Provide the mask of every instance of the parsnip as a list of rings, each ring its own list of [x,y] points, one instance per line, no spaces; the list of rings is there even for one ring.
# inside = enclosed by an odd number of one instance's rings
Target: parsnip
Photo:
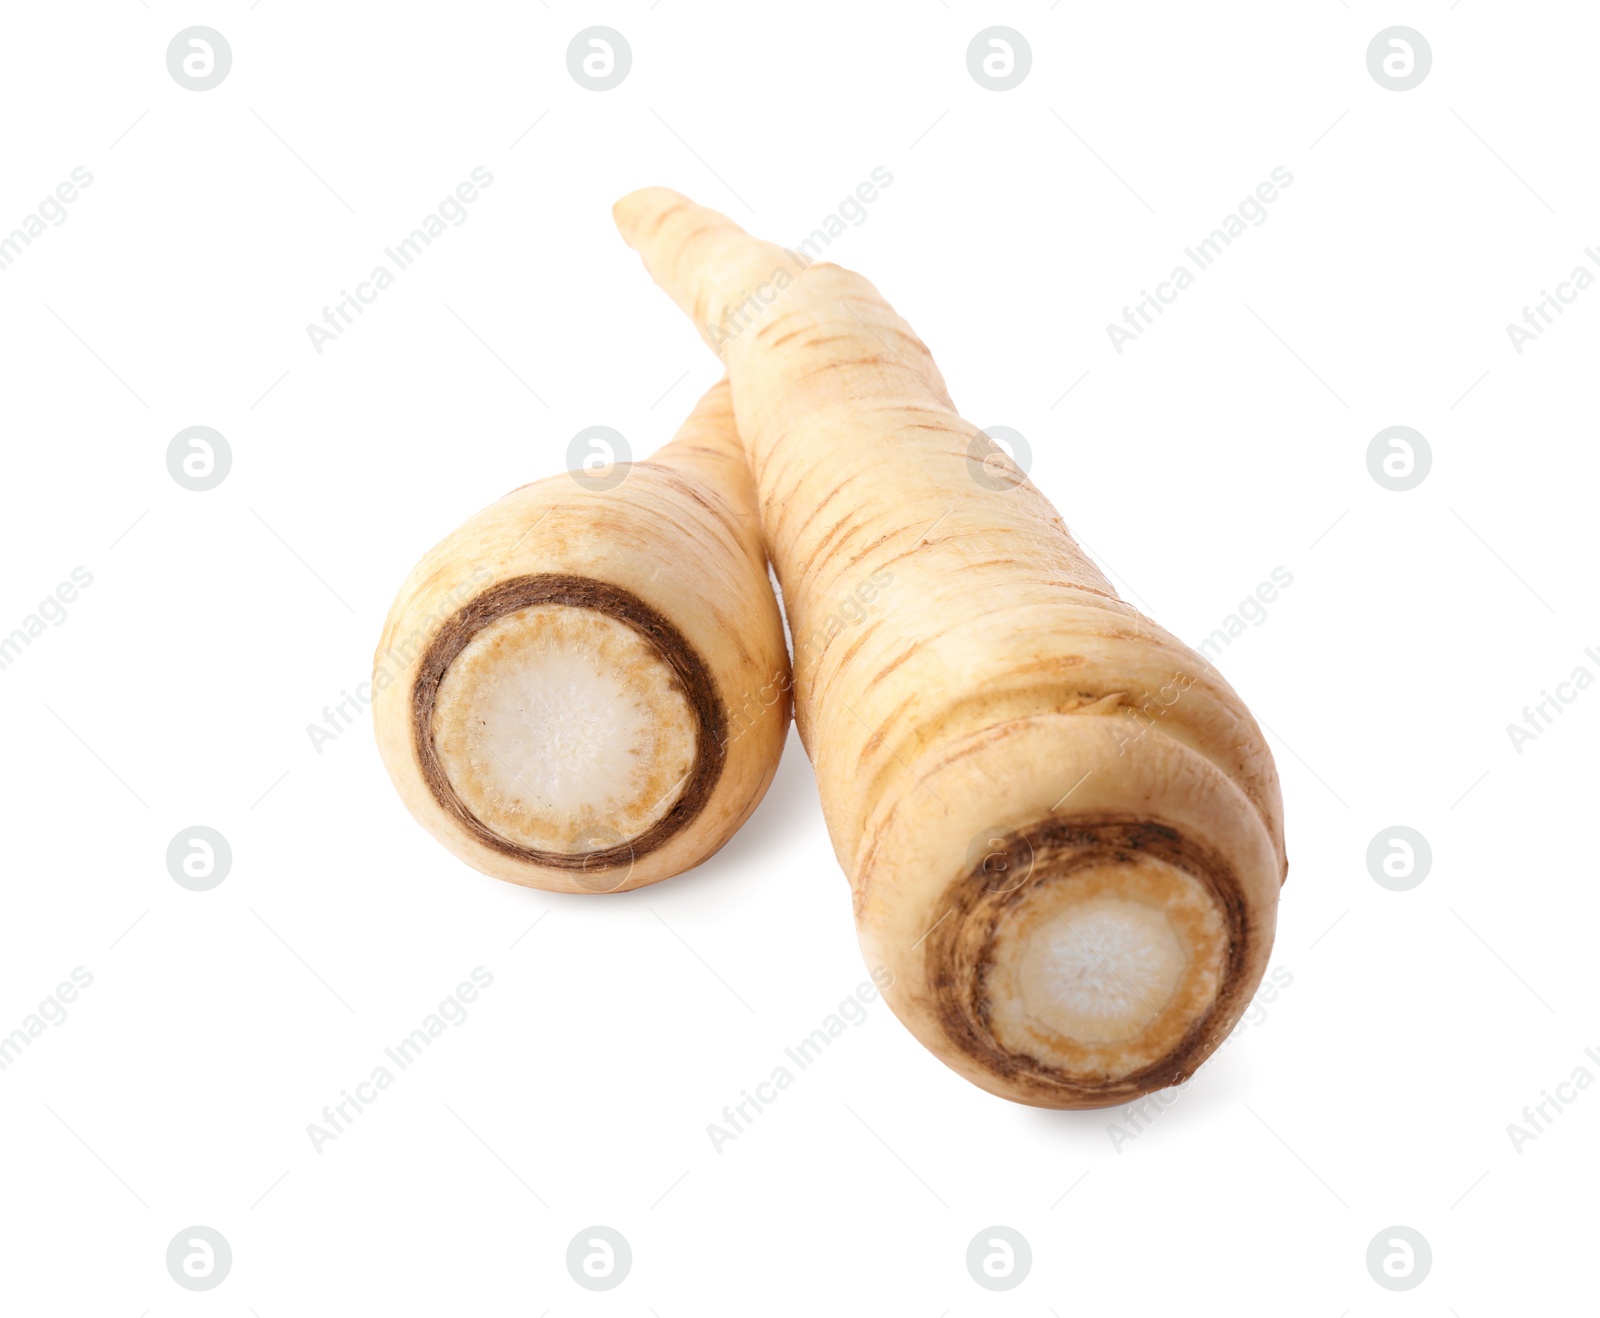
[[[781,620],[766,571],[751,481],[734,427],[726,381],[704,397],[673,440],[611,488],[592,488],[569,473],[521,487],[472,518],[422,558],[391,608],[375,660],[374,728],[390,776],[412,814],[457,856],[492,876],[553,891],[622,891],[664,879],[703,861],[723,845],[759,802],[774,774],[789,723],[788,664]]]
[[[1185,1080],[1238,1021],[1267,965],[1285,862],[1279,785],[1270,752],[1244,704],[1207,662],[1121,600],[1072,539],[1052,506],[978,429],[958,416],[928,350],[864,278],[752,238],[727,219],[663,188],[628,195],[614,209],[621,233],[725,363],[757,485],[764,530],[795,640],[795,718],[814,765],[832,842],[850,883],[866,960],[893,970],[892,1009],[941,1060],[992,1093],[1044,1107],[1091,1107],[1115,1103]],[[877,582],[862,620],[840,625],[837,604]]]

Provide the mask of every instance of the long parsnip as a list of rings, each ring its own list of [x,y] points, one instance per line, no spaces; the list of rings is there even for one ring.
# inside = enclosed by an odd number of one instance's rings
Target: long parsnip
[[[1072,540],[1054,507],[978,429],[958,416],[928,350],[865,278],[750,237],[729,220],[666,189],[647,189],[620,200],[614,214],[624,237],[725,363],[795,646],[796,721],[815,768],[832,843],[853,888],[859,935],[868,960],[894,971],[891,1007],[937,1056],[978,1085],[1016,1101],[1061,1108],[1109,1105],[1186,1079],[1239,1019],[1266,967],[1286,865],[1279,785],[1269,749],[1241,700],[1207,662],[1122,600]],[[856,622],[840,610],[872,588]]]

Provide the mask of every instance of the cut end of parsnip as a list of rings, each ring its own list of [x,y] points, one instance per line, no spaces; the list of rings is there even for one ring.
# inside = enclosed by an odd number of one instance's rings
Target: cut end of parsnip
[[[1229,867],[1172,828],[1147,821],[1101,817],[1045,821],[1006,840],[1005,865],[990,864],[953,882],[944,899],[954,917],[943,921],[927,939],[927,969],[946,1037],[975,1063],[1029,1101],[1048,1106],[1086,1107],[1111,1104],[1188,1078],[1236,1015],[1243,991],[1247,917]]]
[[[696,719],[682,686],[656,647],[626,623],[591,609],[546,603],[509,613],[478,632],[444,672],[434,710],[433,736],[442,768],[463,804],[483,824],[507,840],[533,850],[583,855],[638,838],[664,818],[687,784],[696,754]]]
[[[721,705],[704,664],[674,627],[631,592],[588,578],[540,576],[512,579],[478,597],[440,632],[420,666],[413,694],[413,740],[424,778],[438,803],[478,840],[502,853],[544,866],[592,875],[601,889],[625,882],[631,866],[689,823],[706,804],[724,760]]]
[[[1086,1082],[1131,1074],[1168,1056],[1213,1004],[1222,973],[1226,937],[1220,910],[1199,882],[1181,870],[1149,857],[1134,856],[1057,876],[1041,875],[997,922],[986,979],[993,1007],[990,1026],[997,1043]]]

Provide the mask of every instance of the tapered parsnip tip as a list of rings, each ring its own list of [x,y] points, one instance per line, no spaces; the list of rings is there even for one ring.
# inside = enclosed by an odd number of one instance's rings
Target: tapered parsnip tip
[[[634,238],[646,225],[663,223],[675,211],[697,208],[696,203],[679,193],[666,187],[652,186],[630,192],[613,204],[612,213],[615,224],[630,245],[634,245]]]

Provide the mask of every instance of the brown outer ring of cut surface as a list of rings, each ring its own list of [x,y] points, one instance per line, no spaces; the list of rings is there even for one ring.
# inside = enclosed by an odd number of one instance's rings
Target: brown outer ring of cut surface
[[[1170,826],[1137,816],[1103,813],[1046,821],[1007,839],[1007,853],[1033,854],[1029,881],[1001,893],[991,890],[992,877],[980,867],[950,883],[943,904],[955,913],[929,936],[926,965],[937,1017],[954,1044],[994,1075],[1031,1092],[1028,1098],[1053,1106],[1105,1106],[1186,1081],[1196,1068],[1195,1058],[1209,1055],[1210,1035],[1225,1021],[1229,1028],[1245,1004],[1239,1002],[1253,929],[1239,882],[1227,862]],[[1169,1053],[1139,1070],[1095,1084],[1003,1046],[991,1033],[985,981],[992,962],[996,929],[1007,910],[1033,882],[1066,876],[1087,865],[1128,858],[1139,852],[1174,866],[1199,881],[1219,908],[1228,940],[1216,998]]]
[[[478,841],[500,853],[537,865],[560,870],[603,870],[631,864],[655,850],[690,823],[706,805],[720,777],[726,758],[726,718],[708,667],[679,629],[631,591],[591,578],[561,573],[516,577],[496,584],[463,606],[442,627],[421,658],[412,691],[412,740],[425,783],[442,809]],[[588,609],[623,622],[644,638],[675,674],[697,722],[695,760],[684,790],[665,815],[638,837],[599,851],[576,853],[543,851],[515,843],[487,827],[465,806],[446,775],[434,742],[432,722],[440,684],[451,663],[481,630],[513,611],[545,603]]]

